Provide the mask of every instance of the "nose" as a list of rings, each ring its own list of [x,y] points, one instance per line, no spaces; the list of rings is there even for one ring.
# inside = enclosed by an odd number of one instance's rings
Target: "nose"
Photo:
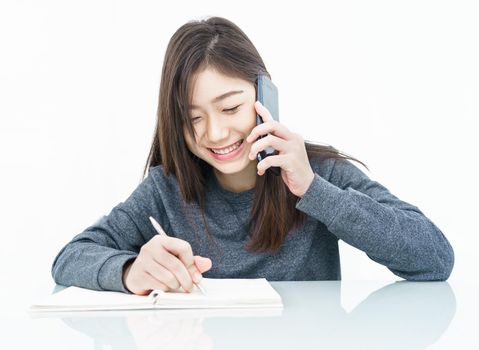
[[[225,121],[223,121],[218,117],[214,116],[210,117],[207,123],[207,134],[208,140],[212,143],[220,143],[218,142],[224,139],[227,139],[228,135],[229,129],[227,125],[225,125]]]

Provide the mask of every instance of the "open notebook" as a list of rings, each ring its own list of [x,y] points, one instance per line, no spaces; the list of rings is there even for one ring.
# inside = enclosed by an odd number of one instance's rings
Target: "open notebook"
[[[201,284],[205,288],[206,295],[196,288],[190,293],[186,293],[181,289],[165,293],[161,290],[153,290],[149,295],[144,296],[108,291],[96,291],[72,286],[41,299],[31,305],[29,310],[31,312],[109,310],[155,309],[216,308],[282,308],[283,304],[280,296],[269,283],[266,279],[213,279],[203,278]]]

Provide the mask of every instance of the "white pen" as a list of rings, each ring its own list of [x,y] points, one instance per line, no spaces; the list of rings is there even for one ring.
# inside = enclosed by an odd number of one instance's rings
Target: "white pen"
[[[161,235],[168,236],[159,223],[151,216],[149,218],[153,226],[157,232],[157,233]],[[201,283],[195,283],[193,282],[198,289],[202,292],[202,294],[206,295],[206,293],[204,289],[200,284]]]

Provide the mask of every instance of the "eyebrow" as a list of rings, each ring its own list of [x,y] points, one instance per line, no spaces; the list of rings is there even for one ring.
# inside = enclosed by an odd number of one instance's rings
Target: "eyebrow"
[[[244,92],[243,90],[240,90],[236,91],[230,91],[214,98],[215,99],[211,100],[211,103],[216,103],[224,99],[233,95],[240,94]],[[193,105],[189,105],[189,109],[194,109],[199,108],[199,106]]]

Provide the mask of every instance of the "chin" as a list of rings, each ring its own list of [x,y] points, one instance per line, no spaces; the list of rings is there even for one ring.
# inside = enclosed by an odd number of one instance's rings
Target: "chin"
[[[234,174],[239,173],[243,171],[248,167],[250,162],[248,158],[248,162],[238,162],[235,164],[209,164],[213,167],[218,171],[224,174]]]

